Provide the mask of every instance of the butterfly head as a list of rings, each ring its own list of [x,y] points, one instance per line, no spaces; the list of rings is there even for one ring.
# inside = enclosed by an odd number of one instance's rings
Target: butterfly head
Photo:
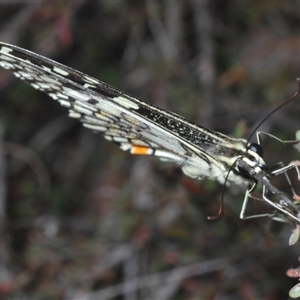
[[[256,143],[250,143],[247,147],[245,155],[241,159],[248,164],[252,168],[255,173],[262,173],[260,172],[268,173],[269,170],[263,158],[263,151],[262,146]],[[246,175],[252,175],[240,167],[238,165],[238,169],[241,174]]]

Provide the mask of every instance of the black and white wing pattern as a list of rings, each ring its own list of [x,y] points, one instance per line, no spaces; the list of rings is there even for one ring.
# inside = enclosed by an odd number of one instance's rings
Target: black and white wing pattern
[[[55,100],[69,109],[69,116],[80,120],[84,126],[98,132],[102,133],[106,139],[115,143],[123,150],[127,150],[134,154],[153,155],[165,160],[173,161],[180,165],[184,173],[193,178],[199,178],[207,177],[223,183],[230,167],[239,157],[244,156],[247,151],[247,140],[230,138],[222,134],[194,124],[177,115],[163,110],[134,98],[115,88],[94,78],[42,56],[24,49],[0,42],[0,66],[14,72],[15,76],[28,83],[35,88],[46,93]],[[248,181],[243,177],[237,172],[229,172],[228,183],[240,184]]]

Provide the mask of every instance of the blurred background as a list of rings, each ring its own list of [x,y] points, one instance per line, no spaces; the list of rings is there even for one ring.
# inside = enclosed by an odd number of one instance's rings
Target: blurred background
[[[239,220],[239,216],[245,189],[228,187],[225,192],[225,216],[220,222],[208,222],[207,216],[217,214],[223,187],[209,180],[197,181],[185,177],[175,165],[161,162],[154,158],[132,156],[85,128],[78,121],[68,118],[67,110],[47,96],[18,80],[8,71],[0,69],[0,134],[1,142],[0,173],[0,299],[123,299],[127,300],[208,299],[288,299],[288,291],[298,280],[286,276],[287,269],[298,266],[299,245],[288,247],[288,241],[293,226],[266,219]],[[259,121],[297,90],[296,78],[300,76],[300,3],[296,1],[150,1],[23,1],[0,4],[0,40],[23,47],[58,61],[117,87],[142,100],[181,115],[192,121],[234,137],[248,138]],[[283,139],[293,139],[299,127],[300,98],[276,112],[259,128]],[[287,163],[300,157],[294,148],[264,139],[265,159],[270,166],[280,161]],[[262,213],[271,209],[261,203],[252,203],[251,213]],[[279,176],[274,183],[276,187],[289,193],[284,177]],[[296,190],[300,184],[295,181]]]

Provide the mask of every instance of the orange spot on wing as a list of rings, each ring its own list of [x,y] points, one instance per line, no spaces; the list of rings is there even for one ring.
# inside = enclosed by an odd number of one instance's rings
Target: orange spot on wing
[[[154,151],[153,150],[153,149],[148,147],[142,146],[132,146],[131,150],[131,154],[138,155],[152,155]]]

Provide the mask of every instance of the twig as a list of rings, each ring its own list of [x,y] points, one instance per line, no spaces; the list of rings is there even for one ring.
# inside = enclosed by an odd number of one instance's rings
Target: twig
[[[185,278],[192,276],[199,275],[211,272],[222,269],[225,265],[229,263],[229,259],[216,259],[191,265],[177,268],[171,271],[167,271],[159,273],[157,273],[134,279],[129,282],[124,283],[116,285],[103,289],[99,292],[91,293],[81,298],[84,299],[93,300],[95,299],[100,300],[104,300],[108,299],[124,294],[125,288],[128,293],[129,290],[134,291],[143,288],[158,285],[166,284],[173,281],[179,281]]]
[[[0,284],[11,282],[13,277],[12,273],[9,269],[10,261],[10,246],[7,237],[6,231],[7,227],[6,204],[7,195],[6,178],[6,165],[4,155],[1,155],[1,149],[3,145],[2,139],[3,135],[3,129],[0,125],[0,141],[1,139],[0,148],[0,205]]]
[[[49,194],[50,190],[50,178],[46,168],[44,164],[36,153],[27,148],[17,144],[8,142],[3,142],[2,145],[1,154],[6,154],[11,155],[21,160],[29,165],[32,169],[36,176],[38,184],[37,196],[43,198],[47,198]]]
[[[24,29],[26,23],[26,25],[28,24],[30,19],[39,7],[41,7],[43,1],[36,0],[38,1],[32,2],[33,1],[28,2],[26,6],[19,10],[19,13],[15,14],[15,16],[14,17],[9,19],[9,21],[3,29],[1,30],[0,35],[2,41],[5,41],[13,44],[18,43],[20,31]],[[24,0],[24,4],[26,3]]]
[[[215,66],[214,61],[215,45],[213,39],[213,26],[212,26],[214,22],[211,10],[211,1],[192,1],[191,3],[194,15],[195,25],[196,23],[198,51],[200,52],[199,59],[197,63],[197,70],[199,81],[203,88],[203,98],[205,102],[203,106],[205,107],[201,106],[198,114],[202,124],[209,126],[211,123],[212,116],[217,107],[218,103],[214,100],[215,78]]]

